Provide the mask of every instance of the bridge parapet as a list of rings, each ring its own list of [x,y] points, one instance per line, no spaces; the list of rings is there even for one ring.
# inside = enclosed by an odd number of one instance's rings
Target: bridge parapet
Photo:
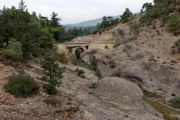
[[[62,44],[58,44],[58,48],[59,52],[63,52],[73,54],[75,53],[76,49],[80,48],[84,50],[84,52],[88,52],[94,49],[109,49],[113,48],[114,44],[114,43],[113,39],[112,41],[104,42],[71,42]]]

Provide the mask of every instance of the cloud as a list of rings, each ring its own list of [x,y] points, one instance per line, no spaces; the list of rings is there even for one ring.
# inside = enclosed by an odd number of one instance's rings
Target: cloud
[[[100,18],[103,16],[114,16],[122,14],[125,9],[126,8],[130,8],[131,11],[135,12],[139,12],[144,2],[151,2],[154,0],[25,0],[26,3],[28,7],[28,10],[32,12],[32,11],[36,11],[39,15],[40,12],[42,15],[50,17],[50,15],[53,11],[59,14],[59,15],[62,19],[62,23],[64,24],[71,23],[75,23],[87,20],[93,19]],[[12,6],[13,5],[17,7],[19,2],[19,0],[0,0],[0,8],[3,8],[4,5],[8,7]]]

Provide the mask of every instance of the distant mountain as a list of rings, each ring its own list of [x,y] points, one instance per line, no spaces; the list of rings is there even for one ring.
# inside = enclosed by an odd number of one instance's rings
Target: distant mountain
[[[74,24],[68,24],[64,26],[68,27],[92,27],[97,25],[97,24],[102,22],[102,18],[97,19],[91,20],[90,20],[78,23]]]
[[[99,19],[90,20],[78,23],[74,24],[71,24],[63,25],[68,29],[76,27],[79,28],[81,27],[82,28],[91,27],[95,27],[97,24],[102,22],[103,18],[99,18]],[[112,18],[117,18],[121,16],[115,16]]]

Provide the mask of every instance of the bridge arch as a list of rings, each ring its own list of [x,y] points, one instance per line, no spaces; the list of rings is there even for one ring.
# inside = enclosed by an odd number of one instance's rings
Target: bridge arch
[[[86,51],[81,47],[79,47],[75,49],[75,54],[78,60],[80,60],[80,55]]]

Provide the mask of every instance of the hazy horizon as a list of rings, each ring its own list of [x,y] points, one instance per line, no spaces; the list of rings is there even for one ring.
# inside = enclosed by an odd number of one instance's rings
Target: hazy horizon
[[[48,1],[50,0],[24,0],[26,4],[28,9],[30,12],[34,11],[38,14],[40,14],[44,16],[50,17],[51,13],[53,12],[58,13],[59,17],[62,19],[61,23],[64,24],[72,24],[81,22],[100,18],[104,16],[115,16],[120,15],[124,12],[125,8],[129,8],[133,13],[139,12],[142,6],[145,2],[151,2],[154,0],[133,0],[135,1],[129,0],[120,0],[122,1],[116,0],[85,0],[87,1],[83,0],[54,0]],[[13,6],[18,7],[18,4],[20,0],[13,0],[15,1],[9,0],[0,0],[0,9],[4,8],[2,7],[4,6],[9,7]]]

